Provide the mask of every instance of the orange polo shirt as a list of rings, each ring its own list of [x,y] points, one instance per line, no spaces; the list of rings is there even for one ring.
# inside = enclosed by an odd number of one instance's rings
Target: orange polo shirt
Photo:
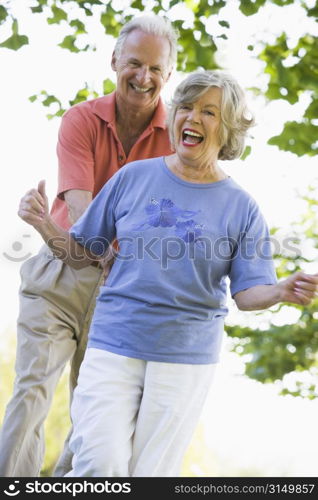
[[[166,114],[162,100],[159,100],[157,108],[149,125],[136,142],[127,157],[116,132],[115,107],[115,91],[113,93],[103,97],[77,104],[68,110],[63,116],[58,137],[57,151],[59,167],[58,178],[58,192],[52,206],[51,213],[54,220],[65,229],[69,229],[70,225],[67,208],[64,198],[64,192],[73,189],[80,189],[90,191],[95,196],[110,177],[123,165],[132,161],[170,154],[171,150],[166,123]]]

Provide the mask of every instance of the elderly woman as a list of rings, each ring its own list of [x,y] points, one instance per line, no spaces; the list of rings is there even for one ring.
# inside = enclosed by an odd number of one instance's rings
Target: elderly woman
[[[74,454],[72,476],[178,476],[182,458],[200,415],[218,359],[226,313],[227,278],[229,278],[231,294],[240,310],[254,310],[267,308],[281,301],[307,305],[316,294],[318,276],[298,272],[278,284],[271,255],[267,228],[256,201],[220,168],[217,160],[234,159],[242,154],[245,133],[253,122],[248,116],[242,90],[232,77],[222,72],[194,72],[178,86],[172,101],[169,122],[171,140],[175,153],[170,156],[134,162],[123,167],[104,187],[69,233],[62,231],[50,219],[43,181],[21,200],[19,215],[38,230],[57,256],[76,268],[81,268],[104,256],[110,243],[116,238],[119,244],[119,251],[109,276],[98,297],[86,352],[72,406],[74,430],[70,445]]]

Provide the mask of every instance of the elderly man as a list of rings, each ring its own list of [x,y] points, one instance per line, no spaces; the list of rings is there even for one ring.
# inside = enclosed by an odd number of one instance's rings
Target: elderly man
[[[169,154],[171,149],[165,122],[165,112],[160,93],[170,75],[176,59],[177,36],[169,22],[158,16],[142,16],[134,19],[124,26],[117,40],[111,63],[117,77],[117,90],[112,94],[74,106],[63,117],[60,129],[57,150],[59,162],[59,175],[58,192],[51,211],[54,220],[65,229],[69,228],[81,215],[104,184],[121,166],[131,161]],[[57,383],[67,361],[72,359],[71,380],[71,393],[76,385],[78,372],[86,346],[87,336],[97,293],[105,275],[97,261],[87,268],[75,271],[54,257],[46,245],[37,255],[24,263],[21,270],[22,278],[18,324],[18,337],[14,393],[7,407],[0,442],[0,477],[37,476],[40,471],[44,453],[44,439],[43,424],[48,412]],[[64,475],[70,466],[70,455],[67,444],[56,475]]]

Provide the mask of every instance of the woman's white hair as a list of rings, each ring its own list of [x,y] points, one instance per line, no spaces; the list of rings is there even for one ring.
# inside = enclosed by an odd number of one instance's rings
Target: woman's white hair
[[[177,57],[177,46],[178,32],[172,25],[169,19],[167,18],[156,15],[144,15],[132,19],[128,23],[124,25],[120,32],[115,45],[114,52],[117,59],[120,57],[124,43],[128,35],[134,30],[139,30],[149,34],[166,38],[169,42],[170,46],[170,51],[167,70],[170,71],[176,63]],[[144,50],[148,50],[146,46]]]
[[[192,73],[188,76],[178,85],[176,89],[170,105],[170,111],[168,117],[168,125],[171,144],[175,146],[173,128],[176,113],[180,105],[193,103],[197,100],[208,90],[213,87],[218,87],[222,90],[220,115],[221,117],[221,122],[219,130],[219,139],[221,146],[218,156],[220,160],[231,160],[240,157],[243,152],[246,134],[247,130],[254,125],[254,118],[248,110],[246,105],[244,92],[235,79],[230,75],[218,70],[211,71],[199,71]]]

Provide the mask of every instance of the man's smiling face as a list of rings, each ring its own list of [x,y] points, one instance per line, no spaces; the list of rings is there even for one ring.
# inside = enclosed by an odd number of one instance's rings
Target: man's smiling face
[[[123,44],[121,52],[118,58],[113,53],[112,62],[112,68],[117,74],[117,98],[123,103],[136,110],[140,109],[152,111],[156,108],[161,90],[168,79],[170,75],[169,65],[170,45],[168,40],[164,37],[152,35],[137,29],[129,33]]]

